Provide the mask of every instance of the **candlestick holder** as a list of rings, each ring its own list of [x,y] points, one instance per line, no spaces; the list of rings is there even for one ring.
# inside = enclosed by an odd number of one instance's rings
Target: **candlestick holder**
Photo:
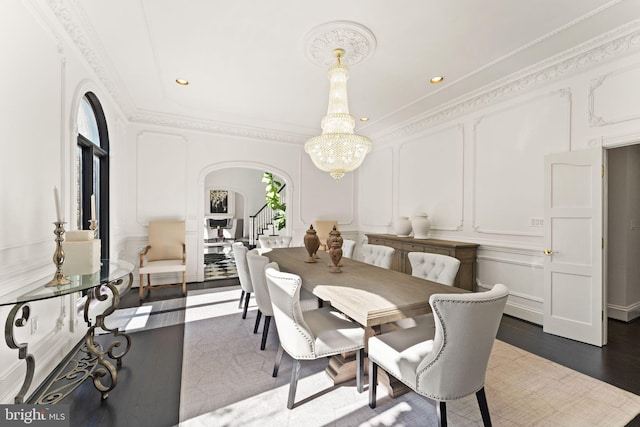
[[[90,219],[92,220],[89,220],[89,229],[93,231],[94,233],[94,238],[98,237],[97,236],[98,220],[94,219]]]
[[[53,255],[53,262],[56,267],[56,271],[52,280],[48,282],[45,286],[49,287],[70,284],[69,280],[65,278],[62,269],[65,257],[64,251],[62,247],[62,243],[64,240],[64,235],[65,231],[64,226],[65,222],[56,221],[55,224],[54,234],[56,235],[55,242],[56,240],[56,248]]]

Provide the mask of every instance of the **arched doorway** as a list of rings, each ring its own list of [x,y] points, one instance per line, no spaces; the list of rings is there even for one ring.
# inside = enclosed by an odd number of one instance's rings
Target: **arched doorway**
[[[204,255],[207,250],[203,239],[206,232],[210,233],[212,229],[206,230],[205,220],[217,218],[234,218],[238,227],[242,227],[242,239],[248,238],[249,224],[249,217],[265,204],[264,184],[261,180],[263,172],[271,172],[282,182],[286,184],[287,190],[284,196],[287,207],[286,216],[291,218],[291,196],[293,188],[291,178],[284,172],[267,164],[244,162],[226,162],[210,165],[202,169],[199,175],[197,192],[198,196],[198,226],[197,235],[201,237],[197,255],[198,262],[197,281],[205,281]],[[226,213],[212,215],[211,203],[211,191],[229,192],[227,203],[233,202],[233,206],[227,205]],[[239,225],[240,219],[243,224]]]

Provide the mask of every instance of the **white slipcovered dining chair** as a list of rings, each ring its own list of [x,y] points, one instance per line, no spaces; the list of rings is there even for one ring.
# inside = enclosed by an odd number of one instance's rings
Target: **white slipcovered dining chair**
[[[254,330],[254,335],[258,330],[260,321],[262,316],[264,316],[264,321],[262,337],[260,349],[263,350],[265,349],[268,332],[273,314],[273,310],[269,293],[267,286],[265,274],[265,267],[270,264],[268,257],[260,255],[256,249],[251,249],[246,255],[248,267],[258,309]],[[271,263],[270,267],[279,270],[277,263]]]
[[[422,252],[410,252],[407,254],[412,270],[412,276],[421,278],[439,283],[445,285],[452,286],[455,280],[460,264],[460,260],[456,258],[446,255]]]
[[[151,291],[152,284],[150,275],[158,273],[181,273],[182,281],[176,284],[169,284],[153,285],[159,288],[166,287],[181,286],[183,296],[186,296],[186,258],[185,235],[185,222],[180,220],[151,220],[148,226],[148,244],[139,255],[139,300],[142,301],[146,290]],[[147,275],[147,286],[144,285],[144,275]]]
[[[278,236],[280,235],[272,236],[261,235],[258,237],[259,243],[261,248],[285,248],[290,246],[292,238],[292,236]]]
[[[342,249],[343,253],[342,256],[346,258],[353,258],[354,251],[356,244],[355,240],[345,239],[343,240]]]
[[[433,294],[429,300],[433,314],[433,323],[387,333],[372,337],[368,340],[369,374],[369,407],[376,408],[377,369],[380,367],[418,393],[436,401],[439,425],[446,426],[446,402],[459,399],[475,393],[485,427],[491,425],[490,416],[484,389],[485,376],[488,362],[509,292],[505,285],[497,284],[487,292],[457,294]]]
[[[410,262],[412,270],[412,276],[417,277],[439,283],[448,286],[452,286],[460,266],[460,260],[450,256],[439,254],[419,252],[409,252],[407,256]],[[413,327],[425,322],[432,322],[432,314],[428,314],[411,318],[403,319],[393,322],[394,325],[403,328]]]
[[[235,242],[232,246],[236,268],[238,272],[238,276],[242,290],[240,300],[239,307],[242,307],[244,297],[244,305],[242,319],[246,318],[250,297],[253,292],[253,287],[246,257],[248,249],[242,242]]]
[[[356,323],[346,319],[340,314],[328,307],[302,312],[300,305],[300,292],[303,280],[297,275],[278,271],[272,268],[267,268],[265,272],[280,342],[273,371],[273,378],[277,375],[284,350],[296,361],[292,370],[287,406],[288,410],[293,408],[301,360],[312,360],[347,352],[356,351],[357,370],[356,381],[358,393],[363,391],[365,330]]]
[[[362,245],[361,251],[363,262],[390,270],[392,263],[395,249],[387,246],[371,244],[366,243]]]

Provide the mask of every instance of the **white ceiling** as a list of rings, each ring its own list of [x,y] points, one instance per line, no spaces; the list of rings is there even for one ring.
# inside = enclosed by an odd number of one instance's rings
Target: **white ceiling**
[[[370,123],[357,125],[357,132],[369,135],[443,104],[640,17],[640,0],[400,0],[325,0],[316,2],[295,0],[236,0],[232,1],[192,0],[178,2],[166,0],[71,0],[73,4],[73,13],[103,68],[101,76],[129,117],[179,117],[184,120],[209,121],[229,126],[261,128],[304,137],[320,133],[320,120],[326,112],[328,88],[326,69],[313,64],[306,56],[304,38],[317,25],[333,21],[351,21],[367,27],[376,37],[377,49],[366,61],[352,66],[348,85],[350,110],[355,117],[369,116]],[[439,85],[429,85],[429,77],[444,74],[445,82]],[[190,86],[178,86],[174,80],[179,77],[189,79]]]

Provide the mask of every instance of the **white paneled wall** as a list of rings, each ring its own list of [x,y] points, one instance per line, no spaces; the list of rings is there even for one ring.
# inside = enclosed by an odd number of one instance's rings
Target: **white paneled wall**
[[[410,139],[403,143],[399,144],[398,165],[402,165],[398,169],[398,211],[400,216],[412,216],[419,212],[427,212],[432,222],[432,228],[442,230],[462,230],[463,222],[464,133],[462,124],[441,129],[434,133]]]
[[[137,138],[137,149],[136,156],[137,190],[136,207],[137,221],[143,225],[147,225],[150,219],[185,219],[187,209],[186,202],[187,172],[187,142],[183,136],[157,132],[142,132]]]
[[[477,289],[487,289],[499,282],[508,285],[512,290],[506,313],[541,324],[543,320],[543,243],[544,193],[543,176],[545,155],[600,146],[605,148],[640,142],[640,105],[635,94],[640,93],[640,46],[629,36],[619,40],[609,41],[575,57],[541,64],[541,68],[496,87],[492,91],[451,104],[441,111],[430,112],[418,120],[372,138],[375,149],[359,171],[360,230],[367,232],[393,232],[391,225],[371,221],[369,212],[375,208],[378,195],[377,174],[391,162],[393,195],[384,197],[393,201],[393,219],[425,210],[432,219],[432,237],[479,243]],[[638,317],[630,312],[640,310],[640,285],[636,282],[618,290],[619,283],[609,283],[609,294],[617,298],[610,308],[612,313],[624,312],[627,318]],[[630,49],[627,55],[609,58],[612,47]],[[569,239],[579,245],[581,235],[577,234]],[[625,243],[625,252],[640,246]],[[636,278],[635,271],[624,273]]]
[[[300,168],[300,222],[308,225],[319,219],[335,220],[340,224],[353,224],[355,219],[354,178],[354,173],[346,173],[339,181],[335,181],[328,173],[317,169],[307,154],[301,151],[299,162]]]
[[[360,219],[360,223],[363,227],[372,226],[391,226],[393,215],[393,151],[387,147],[370,153],[366,158],[367,168],[360,169],[359,174],[359,187],[358,192],[361,206],[368,207],[359,211]]]

